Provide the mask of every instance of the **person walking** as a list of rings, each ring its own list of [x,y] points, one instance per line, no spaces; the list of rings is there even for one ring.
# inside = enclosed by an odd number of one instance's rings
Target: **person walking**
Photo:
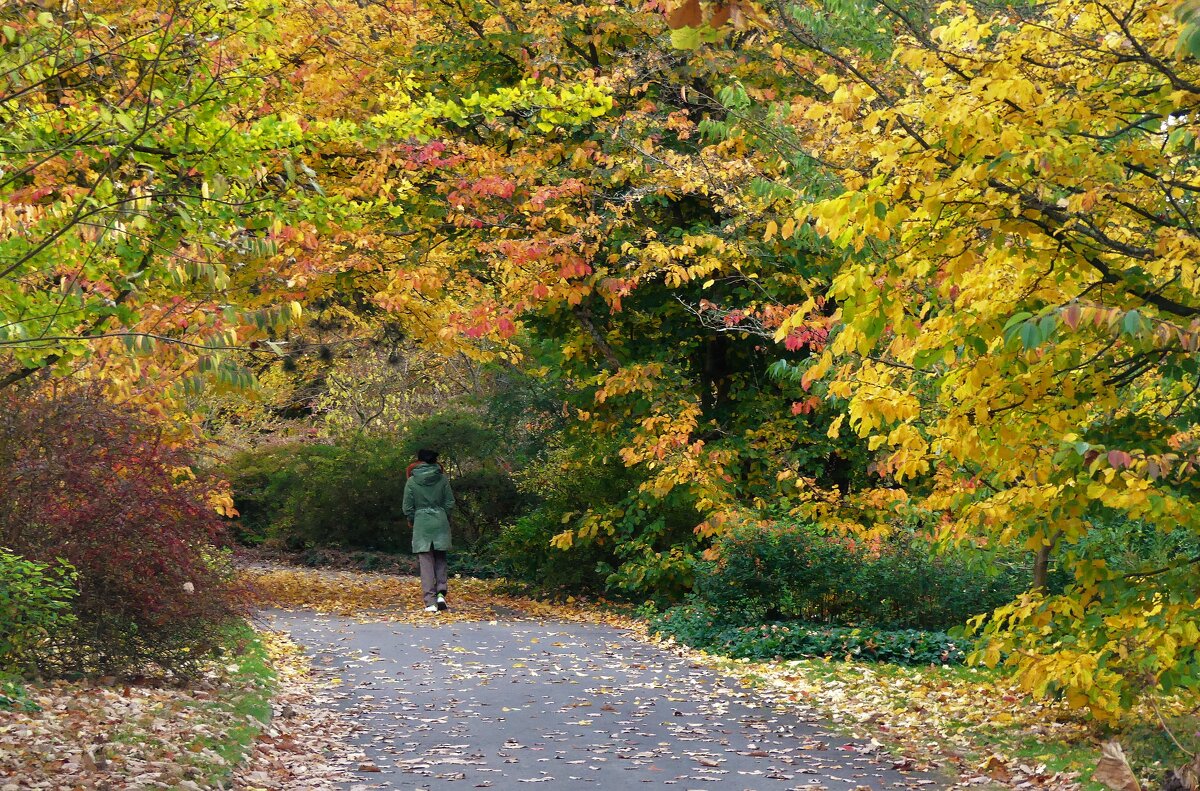
[[[412,528],[412,551],[418,555],[421,581],[426,612],[433,613],[447,609],[447,553],[451,546],[449,515],[455,504],[452,491],[443,469],[438,462],[438,452],[428,449],[420,449],[417,454],[418,462],[410,468],[403,495],[403,510]]]

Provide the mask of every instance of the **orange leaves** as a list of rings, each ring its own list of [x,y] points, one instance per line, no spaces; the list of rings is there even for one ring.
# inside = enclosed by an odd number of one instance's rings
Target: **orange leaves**
[[[482,580],[455,576],[450,580],[448,596],[451,608],[434,616],[424,612],[419,579],[385,574],[272,566],[245,569],[244,576],[264,605],[303,608],[349,616],[362,615],[377,619],[422,624],[449,622],[489,621],[501,617],[508,619],[520,614],[535,618],[550,617],[562,619],[601,622],[631,626],[629,622],[615,615],[588,608],[581,604],[553,604],[508,593],[504,580]]]
[[[667,16],[668,26],[672,29],[677,29],[683,27],[698,27],[703,21],[703,14],[700,0],[683,0]]]
[[[584,277],[592,274],[593,270],[591,266],[578,257],[570,258],[559,268],[558,272],[559,276],[565,279]]]
[[[666,15],[668,27],[672,30],[678,30],[682,28],[695,28],[705,24],[717,30],[730,22],[738,28],[745,26],[749,20],[759,18],[758,13],[748,0],[726,0],[701,4],[700,0],[681,0]]]

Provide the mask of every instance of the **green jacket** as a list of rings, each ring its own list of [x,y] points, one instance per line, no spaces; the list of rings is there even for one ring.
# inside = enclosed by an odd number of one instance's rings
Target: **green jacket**
[[[451,548],[450,528],[448,514],[454,508],[455,502],[447,479],[440,466],[423,463],[415,467],[405,486],[403,497],[403,511],[413,527],[412,540],[412,551],[418,553],[433,550],[445,551]]]

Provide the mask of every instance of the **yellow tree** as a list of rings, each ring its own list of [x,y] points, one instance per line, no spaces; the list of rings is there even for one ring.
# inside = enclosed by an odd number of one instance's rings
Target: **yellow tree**
[[[1101,556],[1098,523],[1119,516],[1165,537],[1200,532],[1195,482],[1200,422],[1200,284],[1196,281],[1200,249],[1200,159],[1197,155],[1200,63],[1175,55],[1179,30],[1170,3],[1072,0],[1022,10],[980,11],[948,3],[931,19],[882,1],[876,10],[901,32],[884,70],[876,59],[826,45],[793,14],[775,16],[776,29],[796,50],[821,56],[812,76],[828,95],[792,102],[790,123],[806,135],[813,153],[836,168],[846,191],[798,206],[794,216],[845,250],[846,262],[830,290],[840,323],[826,352],[805,375],[849,402],[846,417],[832,431],[852,431],[880,452],[879,471],[910,488],[946,539],[984,548],[1025,547],[1039,558],[1032,591],[978,624],[984,636],[977,659],[1014,665],[1019,679],[1037,694],[1056,690],[1102,719],[1117,715],[1142,689],[1195,685],[1200,632],[1196,556],[1163,567],[1114,571]],[[1071,576],[1061,592],[1047,589],[1046,571],[1052,560]]]

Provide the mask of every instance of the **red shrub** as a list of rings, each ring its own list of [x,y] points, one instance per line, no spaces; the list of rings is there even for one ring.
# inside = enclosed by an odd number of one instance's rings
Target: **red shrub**
[[[215,547],[223,538],[222,523],[205,501],[206,486],[191,477],[186,454],[162,440],[161,432],[128,409],[117,407],[87,393],[74,392],[60,397],[6,395],[0,401],[0,545],[37,560],[67,559],[78,571],[77,633],[64,636],[61,654],[46,658],[46,666],[104,672],[131,671],[151,662],[171,671],[185,672],[214,645],[215,632],[240,612],[240,599]]]

